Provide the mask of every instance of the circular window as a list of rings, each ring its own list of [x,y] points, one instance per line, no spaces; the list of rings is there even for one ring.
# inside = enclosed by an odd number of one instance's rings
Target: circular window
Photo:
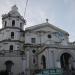
[[[49,33],[48,38],[51,38],[51,35]]]

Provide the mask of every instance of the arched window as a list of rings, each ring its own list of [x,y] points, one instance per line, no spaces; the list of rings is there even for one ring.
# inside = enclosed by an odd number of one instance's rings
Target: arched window
[[[5,21],[5,23],[4,27],[6,27],[7,23],[7,21]]]
[[[13,45],[10,45],[9,51],[12,52],[13,50]]]
[[[14,32],[11,32],[11,38],[14,39]]]
[[[35,56],[33,59],[33,63],[34,65],[36,61],[35,60]]]
[[[20,28],[22,28],[22,23],[20,23]]]
[[[12,26],[15,26],[15,20],[12,20]]]
[[[36,38],[31,38],[31,43],[36,43]]]
[[[46,58],[43,54],[41,58],[41,63],[43,67],[43,69],[46,69]]]

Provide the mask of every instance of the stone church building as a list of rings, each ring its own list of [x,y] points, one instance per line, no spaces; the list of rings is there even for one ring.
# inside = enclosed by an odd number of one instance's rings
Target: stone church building
[[[10,74],[8,75],[31,75],[35,70],[44,69],[53,69],[57,68],[65,70],[74,70],[75,68],[75,42],[69,42],[69,33],[53,25],[48,22],[48,19],[46,19],[46,22],[41,24],[36,25],[29,27],[28,27],[24,29],[24,25],[26,25],[26,21],[25,20],[20,14],[18,11],[18,9],[15,4],[15,6],[12,7],[11,12],[10,10],[7,14],[3,14],[2,17],[2,28],[0,30],[0,72],[6,71]]]

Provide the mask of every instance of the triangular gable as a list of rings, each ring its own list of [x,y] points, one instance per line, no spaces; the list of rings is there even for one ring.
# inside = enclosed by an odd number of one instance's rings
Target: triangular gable
[[[69,35],[68,32],[65,31],[57,27],[52,25],[53,24],[45,23],[41,23],[43,24],[39,24],[31,27],[26,28],[26,30],[33,31],[43,31],[56,32],[61,32],[65,34]]]

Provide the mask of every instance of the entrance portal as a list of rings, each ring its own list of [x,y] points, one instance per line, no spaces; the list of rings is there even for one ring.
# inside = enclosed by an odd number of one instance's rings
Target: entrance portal
[[[65,71],[66,70],[72,69],[72,56],[71,55],[67,53],[63,53],[60,58],[61,65],[61,69],[62,67]]]
[[[15,64],[13,62],[9,60],[10,61],[6,61],[5,63],[6,67],[6,70],[8,73],[11,72],[12,65]]]

